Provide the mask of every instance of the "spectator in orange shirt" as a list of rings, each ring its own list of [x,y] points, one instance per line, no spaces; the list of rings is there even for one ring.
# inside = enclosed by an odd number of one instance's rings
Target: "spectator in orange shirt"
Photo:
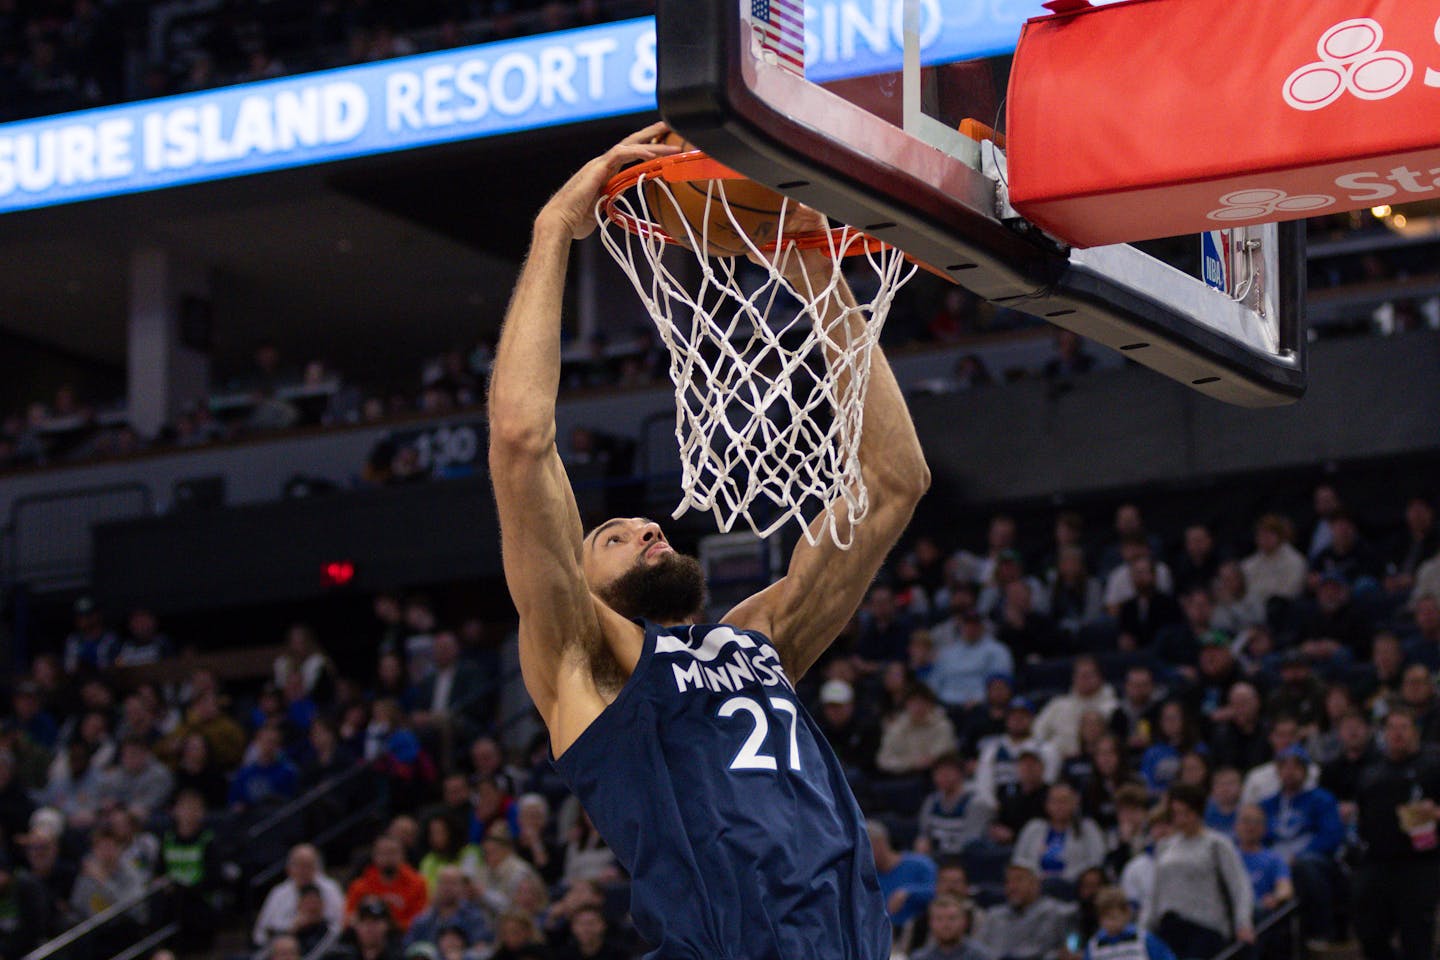
[[[428,901],[427,887],[422,876],[404,861],[402,845],[391,836],[383,835],[374,841],[371,852],[372,862],[349,887],[346,898],[346,924],[353,920],[358,905],[367,897],[377,896],[388,905],[396,927],[402,932],[407,931],[414,919],[426,908]]]

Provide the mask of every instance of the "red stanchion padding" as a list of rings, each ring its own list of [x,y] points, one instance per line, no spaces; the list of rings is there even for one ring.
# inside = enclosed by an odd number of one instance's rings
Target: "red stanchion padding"
[[[1032,20],[1023,29],[1010,80],[1007,158],[1011,202],[1026,218],[1077,246],[1102,245],[1440,197],[1440,4],[1413,0],[1135,0]]]

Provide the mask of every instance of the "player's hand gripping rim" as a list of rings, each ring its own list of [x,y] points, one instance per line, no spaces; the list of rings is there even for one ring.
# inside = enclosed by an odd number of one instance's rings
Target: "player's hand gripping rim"
[[[555,227],[574,239],[582,239],[594,231],[597,225],[594,212],[596,203],[611,177],[626,165],[681,152],[679,146],[654,142],[670,130],[663,120],[631,134],[600,156],[588,162],[550,198],[536,220],[537,233],[542,227]]]

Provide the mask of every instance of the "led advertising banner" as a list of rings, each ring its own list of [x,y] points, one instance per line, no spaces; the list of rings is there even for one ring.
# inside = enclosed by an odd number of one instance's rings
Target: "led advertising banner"
[[[656,57],[653,18],[645,18],[0,125],[0,213],[283,169],[654,109]],[[808,75],[818,81],[901,69],[904,0],[814,0],[806,5]],[[920,0],[920,36],[924,60],[933,63],[1006,52],[1013,48],[1024,20],[1043,11],[1038,0]]]

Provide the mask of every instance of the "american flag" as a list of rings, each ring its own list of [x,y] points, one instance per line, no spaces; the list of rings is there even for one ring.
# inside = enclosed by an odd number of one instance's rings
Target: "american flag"
[[[805,68],[804,0],[751,0],[751,22],[758,35],[761,54],[768,60],[773,56],[775,62],[781,66],[803,76]]]

